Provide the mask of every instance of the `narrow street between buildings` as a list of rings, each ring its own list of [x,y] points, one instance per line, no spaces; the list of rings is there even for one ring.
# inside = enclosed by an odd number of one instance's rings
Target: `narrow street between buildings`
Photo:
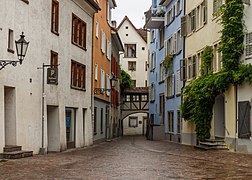
[[[191,147],[165,141],[147,141],[144,137],[138,136],[128,136],[114,140],[94,145],[91,147],[69,151],[61,153],[54,153],[43,156],[37,155],[31,158],[27,158],[16,160],[11,160],[0,163],[0,179],[252,179],[252,155],[235,153],[223,151],[204,151],[195,149]]]

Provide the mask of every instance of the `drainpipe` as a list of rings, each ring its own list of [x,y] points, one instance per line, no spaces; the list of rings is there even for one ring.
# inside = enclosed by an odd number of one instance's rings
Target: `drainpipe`
[[[94,138],[93,134],[94,130],[94,93],[93,95],[94,90],[93,77],[94,77],[93,74],[94,73],[93,70],[93,62],[94,64],[93,60],[94,46],[93,35],[94,37],[94,31],[93,29],[95,21],[95,12],[93,15],[92,33],[92,46],[91,61],[91,108],[90,106],[91,110],[91,119],[92,123],[91,121],[92,133],[91,131],[92,135],[92,143],[94,142]],[[85,144],[84,145],[85,147]]]
[[[237,90],[237,85],[235,85],[235,108],[236,106],[235,111],[235,119],[236,117],[235,122],[235,148],[234,150],[236,153],[237,149],[237,145],[238,131],[238,120],[237,105],[237,93],[238,95]]]

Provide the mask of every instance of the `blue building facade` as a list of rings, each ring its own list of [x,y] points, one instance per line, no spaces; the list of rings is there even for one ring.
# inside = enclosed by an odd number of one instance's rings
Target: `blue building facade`
[[[183,81],[181,81],[181,64],[183,57],[184,41],[181,35],[181,17],[184,16],[184,0],[152,0],[152,6],[148,12],[146,12],[146,21],[145,28],[150,29],[150,46],[149,71],[150,103],[149,107],[150,121],[152,127],[151,131],[153,139],[166,139],[177,142],[180,142],[181,122],[181,114],[179,110],[181,102],[181,89],[183,86]]]

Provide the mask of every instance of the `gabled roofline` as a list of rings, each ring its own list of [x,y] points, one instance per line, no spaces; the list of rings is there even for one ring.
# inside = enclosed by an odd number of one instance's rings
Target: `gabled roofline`
[[[139,32],[138,30],[126,15],[123,20],[121,22],[117,28],[118,31],[120,29],[122,25],[126,20],[129,21],[129,22],[133,27],[135,30],[146,43],[147,43],[147,42]]]

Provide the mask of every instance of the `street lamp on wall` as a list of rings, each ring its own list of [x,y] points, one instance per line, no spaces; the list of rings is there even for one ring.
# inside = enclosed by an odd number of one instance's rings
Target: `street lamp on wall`
[[[116,84],[117,80],[118,81],[115,75],[114,74],[110,80],[111,88],[111,89],[100,88],[96,88],[94,89],[94,93],[95,95],[102,94],[105,92],[110,92],[112,88],[115,88]]]
[[[29,42],[27,42],[24,38],[25,36],[23,32],[22,33],[20,36],[20,39],[16,41],[15,40],[17,54],[18,58],[18,60],[0,60],[0,70],[2,70],[6,66],[10,64],[14,66],[15,66],[19,63],[22,64],[22,60],[23,61],[26,54],[28,48]]]

